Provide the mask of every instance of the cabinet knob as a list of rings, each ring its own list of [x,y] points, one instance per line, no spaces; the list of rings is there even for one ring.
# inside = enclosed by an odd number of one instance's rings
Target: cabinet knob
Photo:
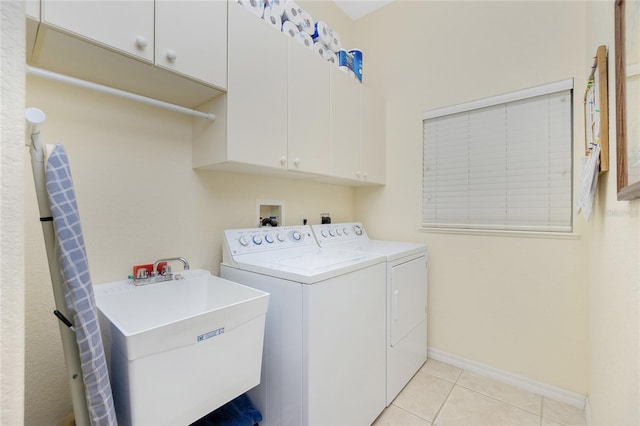
[[[177,55],[175,51],[171,49],[168,49],[166,53],[167,60],[171,62],[174,62],[177,57]]]
[[[280,157],[280,162],[282,166],[285,166],[287,161],[287,158],[285,156],[281,156],[283,157]]]
[[[366,180],[368,178],[368,174],[367,172],[363,172],[361,176],[362,176],[362,178]]]
[[[361,173],[360,171],[356,171],[355,173],[356,177],[360,178],[361,177]]]
[[[294,164],[296,167],[299,166],[300,162],[300,159],[299,158],[295,158],[294,160]]]
[[[147,39],[143,36],[139,36],[141,35],[137,36],[135,41],[136,45],[139,49],[143,49],[147,47],[148,43]]]

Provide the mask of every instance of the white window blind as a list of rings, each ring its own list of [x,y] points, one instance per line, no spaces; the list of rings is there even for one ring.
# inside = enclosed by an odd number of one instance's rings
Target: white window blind
[[[423,227],[444,227],[449,228],[571,232],[572,226],[572,79],[548,85],[470,103],[423,113],[424,138],[423,203]]]

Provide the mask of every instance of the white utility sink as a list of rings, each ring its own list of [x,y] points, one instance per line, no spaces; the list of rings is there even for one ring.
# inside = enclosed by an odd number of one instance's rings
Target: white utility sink
[[[159,425],[164,424],[189,424],[260,383],[265,317],[270,294],[213,276],[206,270],[189,270],[180,273],[181,279],[136,286],[129,280],[94,286],[94,290],[103,341],[108,360],[111,381],[119,424]]]

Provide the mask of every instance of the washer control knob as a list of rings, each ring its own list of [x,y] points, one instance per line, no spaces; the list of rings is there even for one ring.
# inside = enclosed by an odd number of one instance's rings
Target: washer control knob
[[[342,236],[343,234],[342,230],[338,228],[337,230],[336,228],[336,233],[338,236]]]
[[[297,231],[293,231],[292,234],[292,238],[296,241],[300,241],[302,237],[302,235]]]
[[[249,242],[244,236],[240,236],[239,241],[239,242],[242,246],[246,246],[250,243]]]
[[[278,241],[283,242],[285,241],[286,237],[286,235],[282,233],[278,233],[277,236]]]
[[[363,231],[361,226],[360,225],[356,225],[355,227],[354,225],[354,231],[358,236],[362,235]]]
[[[257,245],[261,245],[262,243],[262,237],[258,235],[256,235],[252,237],[252,239],[253,243]]]
[[[344,235],[349,235],[350,232],[348,228],[345,227],[343,230]]]
[[[274,242],[274,241],[273,237],[269,234],[267,234],[264,239],[265,239],[266,242],[270,244]]]

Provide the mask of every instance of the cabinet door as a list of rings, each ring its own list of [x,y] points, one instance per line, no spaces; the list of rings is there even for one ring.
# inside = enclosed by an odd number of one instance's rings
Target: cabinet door
[[[150,62],[153,61],[154,31],[154,0],[118,1],[90,1],[42,0],[42,22],[62,29],[92,41],[118,50],[130,55]]]
[[[265,22],[235,2],[229,2],[228,63],[228,88],[227,95],[228,133],[227,160],[283,169],[287,166],[287,76],[288,39]]]
[[[37,0],[26,0],[25,3],[25,11],[27,18],[40,22],[40,2]]]
[[[156,20],[155,61],[157,65],[221,88],[226,88],[227,22],[227,2],[212,0],[200,1],[191,0],[187,1],[156,1]]]
[[[322,59],[315,53],[294,40],[289,40],[288,139],[288,168],[291,170],[324,175],[330,174],[330,95],[328,89],[330,82],[330,64]]]
[[[361,173],[360,165],[360,85],[347,74],[335,68],[332,68],[330,89],[331,99],[330,115],[331,125],[331,176],[350,179],[358,179]]]
[[[361,180],[373,183],[384,184],[386,179],[386,105],[385,100],[372,90],[365,86],[361,86],[361,93]]]
[[[40,3],[36,0],[25,0],[26,26],[26,56],[28,64],[31,59],[35,44],[36,36],[40,21]]]

